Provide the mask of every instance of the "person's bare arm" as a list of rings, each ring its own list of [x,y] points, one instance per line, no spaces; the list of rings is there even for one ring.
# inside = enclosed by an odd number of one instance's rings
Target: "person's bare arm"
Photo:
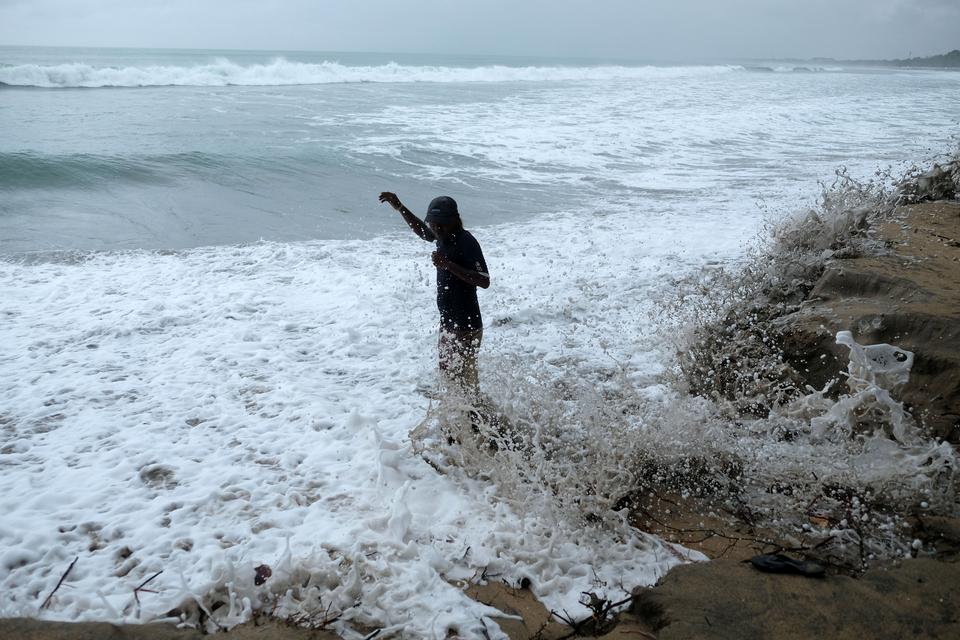
[[[382,192],[379,197],[380,202],[388,204],[400,213],[406,223],[417,236],[426,241],[431,242],[435,241],[436,239],[433,233],[426,224],[410,211],[406,206],[402,204],[397,195],[391,192]]]
[[[488,274],[475,270],[468,269],[455,263],[445,256],[435,250],[432,255],[432,260],[435,266],[448,271],[461,280],[471,285],[485,289],[490,286],[490,279]]]

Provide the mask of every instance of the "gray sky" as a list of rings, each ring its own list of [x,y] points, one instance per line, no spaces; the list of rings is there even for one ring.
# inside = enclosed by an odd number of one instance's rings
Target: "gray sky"
[[[895,58],[942,53],[960,47],[960,0],[306,0],[0,0],[0,45],[94,46],[419,52],[637,58],[652,60],[695,60],[780,57]]]

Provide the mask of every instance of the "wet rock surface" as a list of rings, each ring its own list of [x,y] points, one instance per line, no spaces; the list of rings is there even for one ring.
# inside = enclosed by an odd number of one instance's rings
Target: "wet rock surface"
[[[960,202],[936,202],[908,206],[898,210],[898,220],[884,224],[878,232],[888,249],[887,255],[831,259],[800,309],[778,320],[783,336],[782,348],[786,359],[814,388],[822,388],[829,380],[839,379],[847,360],[846,348],[835,343],[836,332],[849,329],[860,344],[889,343],[913,352],[916,357],[910,378],[899,397],[930,434],[960,445]]]
[[[858,580],[841,574],[814,579],[796,575],[762,573],[741,560],[723,559],[708,563],[681,566],[670,572],[656,588],[636,591],[632,614],[650,623],[655,637],[664,640],[775,638],[779,640],[821,638],[860,640],[864,638],[960,638],[960,565],[925,559],[907,560],[898,565],[874,568]]]

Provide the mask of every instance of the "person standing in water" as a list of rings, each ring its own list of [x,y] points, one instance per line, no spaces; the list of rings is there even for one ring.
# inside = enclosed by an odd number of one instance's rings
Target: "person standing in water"
[[[387,203],[400,213],[406,223],[416,235],[425,241],[436,242],[436,249],[432,254],[432,261],[437,269],[437,305],[440,315],[440,329],[438,345],[439,369],[448,382],[453,380],[473,401],[479,398],[479,383],[477,365],[477,354],[483,337],[482,318],[477,297],[477,287],[489,288],[490,278],[480,245],[471,233],[463,228],[456,201],[448,196],[440,196],[430,201],[425,218],[421,220],[403,205],[396,194],[384,191],[379,197],[380,203]]]

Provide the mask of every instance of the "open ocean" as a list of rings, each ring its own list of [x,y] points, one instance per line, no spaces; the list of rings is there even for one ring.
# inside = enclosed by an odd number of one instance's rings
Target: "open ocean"
[[[395,190],[417,212],[437,193],[448,193],[459,200],[471,227],[507,224],[561,211],[624,216],[637,223],[663,216],[721,221],[726,235],[751,231],[759,200],[775,206],[799,200],[842,163],[864,173],[936,150],[957,129],[958,73],[787,65],[599,66],[556,60],[432,58],[396,55],[0,48],[0,253],[70,249],[165,249],[253,242],[375,237],[396,229],[398,222],[376,203],[379,190]]]
[[[242,622],[267,596],[308,579],[342,616],[339,631],[354,623],[440,639],[455,626],[464,637],[483,637],[490,610],[463,597],[455,584],[484,572],[529,580],[548,607],[576,611],[581,593],[600,584],[649,585],[688,554],[641,532],[585,532],[497,496],[497,479],[440,475],[411,450],[408,435],[431,403],[414,390],[434,376],[436,315],[430,247],[409,233],[396,213],[376,201],[380,191],[394,191],[417,214],[434,195],[452,195],[486,255],[493,286],[479,295],[487,326],[480,360],[482,384],[494,395],[507,367],[605,386],[622,378],[649,407],[636,428],[669,427],[676,396],[662,376],[672,365],[657,314],[678,280],[709,266],[736,263],[765,222],[810,205],[838,166],[865,180],[879,168],[900,168],[950,150],[960,129],[960,72],[768,63],[675,66],[569,60],[328,53],[24,48],[0,47],[0,503],[0,616],[33,615],[73,558],[80,558],[44,618]],[[254,587],[253,566],[274,565],[274,582]],[[159,571],[150,593],[133,602],[132,588]]]

